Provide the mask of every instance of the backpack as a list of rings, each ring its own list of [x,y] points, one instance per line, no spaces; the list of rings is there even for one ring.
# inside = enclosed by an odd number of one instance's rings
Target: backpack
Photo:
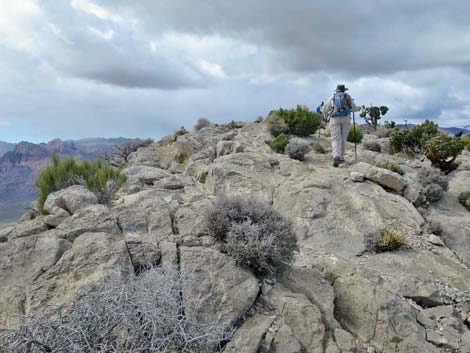
[[[351,99],[348,94],[343,94],[335,93],[333,97],[333,103],[334,107],[332,116],[337,117],[347,116],[350,114],[352,105],[351,103]]]

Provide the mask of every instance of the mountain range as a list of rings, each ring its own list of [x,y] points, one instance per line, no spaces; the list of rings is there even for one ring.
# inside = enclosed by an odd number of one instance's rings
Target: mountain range
[[[40,172],[47,164],[53,154],[63,157],[73,157],[79,159],[86,159],[93,160],[106,154],[110,155],[116,152],[115,146],[129,143],[135,140],[123,138],[88,138],[90,139],[72,140],[65,140],[55,139],[48,142],[36,144],[24,141],[16,144],[0,142],[0,223],[5,223],[17,219],[37,196],[38,191],[35,185],[35,181]]]

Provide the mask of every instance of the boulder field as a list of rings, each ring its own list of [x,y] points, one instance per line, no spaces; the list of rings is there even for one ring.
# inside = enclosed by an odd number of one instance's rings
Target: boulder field
[[[133,153],[123,171],[128,175],[128,182],[111,206],[99,205],[93,194],[78,185],[50,195],[46,203],[47,216],[24,217],[16,224],[0,231],[0,328],[15,326],[15,316],[38,311],[53,317],[53,307],[64,305],[80,290],[104,277],[111,271],[121,270],[124,276],[137,276],[149,264],[175,268],[193,279],[182,286],[182,301],[198,301],[203,304],[184,313],[192,320],[210,322],[234,331],[222,350],[227,353],[352,353],[356,352],[411,353],[470,352],[470,213],[457,202],[458,193],[470,187],[470,152],[463,152],[460,167],[448,175],[449,188],[441,200],[418,210],[410,200],[420,184],[418,171],[429,163],[425,160],[358,149],[359,162],[355,164],[352,145],[348,148],[346,164],[333,169],[330,153],[320,154],[312,150],[303,162],[273,152],[265,142],[271,138],[263,122],[212,126],[185,134],[176,134]],[[267,203],[293,222],[299,245],[294,264],[275,280],[259,279],[221,252],[217,242],[205,233],[204,216],[218,196],[253,196]],[[398,230],[407,236],[407,246],[393,252],[375,253],[368,248],[368,238],[384,227]],[[395,162],[406,172],[403,176],[375,166],[378,161]],[[366,134],[366,138],[387,146],[387,140]],[[313,146],[318,136],[298,139]],[[330,140],[322,135],[319,143],[328,150]]]

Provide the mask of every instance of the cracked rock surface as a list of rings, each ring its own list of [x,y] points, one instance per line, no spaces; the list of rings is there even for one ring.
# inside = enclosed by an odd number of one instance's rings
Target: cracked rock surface
[[[120,191],[118,199],[108,206],[98,205],[91,194],[77,187],[54,194],[47,204],[51,215],[23,219],[14,226],[0,231],[0,328],[15,326],[14,316],[39,311],[53,317],[51,306],[65,305],[76,293],[115,270],[124,276],[137,276],[150,265],[160,265],[168,275],[176,268],[183,276],[181,300],[187,304],[186,317],[201,322],[215,322],[220,326],[234,331],[222,348],[225,353],[419,353],[470,352],[470,213],[458,203],[457,196],[469,183],[470,152],[460,155],[461,167],[447,176],[450,185],[442,200],[419,212],[411,202],[418,186],[417,171],[429,163],[420,160],[359,149],[359,164],[347,163],[338,168],[332,168],[330,154],[319,154],[311,150],[303,163],[273,152],[264,141],[271,139],[264,124],[247,124],[212,126],[188,134],[171,136],[133,153],[124,171],[128,176],[128,184]],[[274,281],[259,280],[249,271],[238,267],[232,259],[220,252],[218,244],[204,233],[204,216],[218,196],[255,196],[292,220],[299,244],[294,265]],[[380,253],[370,252],[366,239],[384,228],[398,229],[407,236],[407,246],[393,252]],[[381,159],[397,163],[406,172],[403,176],[372,166]],[[300,139],[307,144],[317,143],[318,136]],[[321,135],[320,143],[328,150],[330,141]],[[354,160],[352,144],[347,152],[347,160]],[[351,181],[351,172],[361,176]]]

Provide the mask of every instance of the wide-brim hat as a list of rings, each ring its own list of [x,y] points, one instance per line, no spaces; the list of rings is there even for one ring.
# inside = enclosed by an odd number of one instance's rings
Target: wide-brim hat
[[[335,92],[344,92],[348,90],[349,89],[344,86],[346,85],[337,85],[336,90],[335,88]]]

